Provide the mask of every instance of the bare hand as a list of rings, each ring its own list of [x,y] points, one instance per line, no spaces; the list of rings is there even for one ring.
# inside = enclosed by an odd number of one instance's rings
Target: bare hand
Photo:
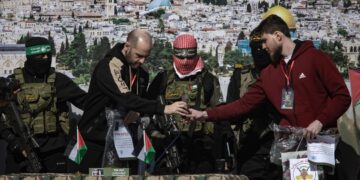
[[[166,105],[164,111],[165,114],[174,114],[174,113],[178,114],[182,116],[187,116],[189,113],[188,108],[186,103],[182,101],[177,101],[170,105]]]
[[[196,120],[201,120],[201,121],[205,120],[208,116],[206,111],[200,111],[190,108],[189,110],[191,114],[190,114],[186,117],[190,117],[188,118],[193,121]]]
[[[311,139],[315,137],[322,129],[323,125],[322,124],[319,120],[316,120],[314,121],[310,124],[309,125],[305,130],[304,128],[304,137],[307,139]]]

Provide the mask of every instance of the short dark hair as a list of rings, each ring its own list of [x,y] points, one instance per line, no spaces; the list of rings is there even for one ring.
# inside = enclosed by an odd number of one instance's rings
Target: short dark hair
[[[283,33],[286,36],[290,38],[291,38],[290,32],[289,28],[284,20],[278,16],[273,14],[269,16],[260,23],[258,27],[260,30],[261,34],[265,33],[269,33],[271,34],[275,32],[275,31],[279,31]]]

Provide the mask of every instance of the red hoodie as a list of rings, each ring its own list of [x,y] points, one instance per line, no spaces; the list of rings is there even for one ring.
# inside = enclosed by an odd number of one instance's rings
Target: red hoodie
[[[294,108],[289,110],[280,108],[281,104],[281,93],[286,84],[286,78],[281,68],[285,63],[283,59],[277,64],[272,64],[265,68],[256,82],[243,97],[231,103],[215,108],[207,110],[209,121],[214,121],[238,118],[247,113],[267,99],[272,103],[277,110],[283,116],[283,120],[279,121],[281,125],[289,125],[297,127],[306,127],[315,120],[319,120],[325,127],[335,127],[337,119],[348,109],[351,99],[348,90],[342,77],[331,58],[324,53],[314,48],[312,41],[304,41],[296,47],[289,64],[294,61],[291,77],[291,81],[294,92]]]

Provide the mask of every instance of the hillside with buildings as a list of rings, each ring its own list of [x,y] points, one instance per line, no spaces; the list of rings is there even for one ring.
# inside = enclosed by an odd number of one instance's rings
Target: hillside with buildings
[[[20,43],[28,36],[41,36],[52,39],[55,49],[53,61],[53,66],[57,66],[59,70],[64,70],[75,77],[86,79],[77,81],[83,83],[89,79],[91,68],[101,57],[93,54],[101,54],[116,43],[124,41],[128,32],[135,28],[147,29],[158,42],[172,42],[177,34],[188,33],[193,34],[198,40],[199,51],[206,54],[209,60],[216,61],[215,65],[223,66],[225,70],[230,69],[234,63],[249,63],[250,53],[248,42],[248,37],[251,30],[270,12],[282,15],[292,31],[292,38],[297,39],[312,39],[318,48],[324,48],[324,42],[330,54],[340,59],[338,65],[340,70],[344,70],[348,66],[355,66],[359,65],[360,41],[360,20],[359,5],[357,1],[326,1],[322,0],[314,1],[301,0],[276,2],[272,1],[256,0],[243,1],[229,0],[223,5],[212,5],[210,1],[199,2],[194,0],[175,0],[171,2],[167,0],[127,0],[43,0],[0,0],[0,76],[6,76],[12,74],[12,70],[16,67],[22,66],[25,60],[24,45]],[[67,57],[71,55],[73,40],[83,43],[84,54],[76,54],[72,56],[73,62],[68,62]],[[82,70],[72,69],[81,65]],[[166,51],[162,59],[166,62]],[[235,58],[240,54],[237,61],[228,58]],[[171,49],[171,44],[166,47]],[[281,3],[284,7],[277,5]],[[227,54],[236,51],[231,55]]]

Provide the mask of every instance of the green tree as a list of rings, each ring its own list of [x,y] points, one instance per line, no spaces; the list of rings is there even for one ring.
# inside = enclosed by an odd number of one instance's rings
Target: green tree
[[[85,27],[83,28],[88,29],[89,27],[89,21],[86,21]]]
[[[7,15],[7,19],[12,20],[14,18],[14,14],[12,13],[8,13]]]
[[[69,45],[69,41],[67,36],[66,35],[65,46],[65,50],[68,50],[70,46]]]
[[[224,6],[227,5],[227,0],[216,0],[215,2],[215,6],[216,5]]]
[[[149,72],[153,72],[155,75],[161,69],[167,69],[171,67],[172,65],[172,47],[170,42],[163,40],[159,39],[155,39],[154,42],[153,47],[150,54],[147,58],[145,62],[145,66],[149,69]]]
[[[76,77],[81,77],[81,76],[83,77],[85,75],[90,75],[89,71],[90,67],[89,68],[89,63],[88,63],[82,59],[84,57],[79,57],[81,58],[79,63],[76,67],[76,68],[73,69],[73,75]]]
[[[51,54],[54,55],[56,55],[56,52],[54,40],[50,33],[50,30],[48,33],[48,39],[50,43],[51,50]]]
[[[83,29],[81,25],[79,25],[79,33],[82,33],[83,31]]]
[[[338,29],[337,33],[343,36],[343,37],[347,37],[348,35],[348,33],[345,29],[341,28],[339,29]]]
[[[247,4],[247,12],[250,13],[252,12],[251,5],[249,4]]]
[[[158,24],[158,29],[159,27],[162,33],[165,31],[165,26],[163,20],[160,18],[159,17]]]
[[[74,82],[77,84],[84,84],[86,85],[90,82],[91,76],[90,74],[80,74],[80,76],[76,78],[75,78]]]
[[[24,40],[25,42],[31,38],[32,37],[30,33],[31,32],[27,32],[27,33]]]
[[[97,63],[102,59],[103,59],[106,54],[110,49],[110,43],[108,38],[103,36],[98,44],[97,39],[94,40],[94,44],[91,48],[89,54],[92,57],[88,57],[91,59],[90,67],[90,71],[91,73],[94,69]]]
[[[25,35],[25,38],[24,35],[21,36],[19,40],[17,40],[17,44],[25,44],[25,42],[31,38],[31,36],[29,32]]]
[[[332,58],[334,62],[340,70],[340,71],[343,75],[345,77],[347,76],[345,70],[346,69],[348,65],[349,57],[344,54],[343,51],[343,46],[341,42],[339,41],[331,42],[333,41],[326,42],[328,41],[323,40],[320,44],[320,49],[326,53]]]
[[[346,8],[350,7],[352,3],[351,2],[350,0],[343,0],[343,6]]]
[[[79,33],[74,36],[74,40],[71,43],[69,48],[65,49],[65,53],[58,56],[58,63],[62,66],[63,66],[67,69],[72,69],[74,74],[74,76],[78,76],[79,74],[83,73],[85,67],[89,67],[88,59],[87,58],[87,49],[85,39],[85,37],[83,33]],[[88,68],[87,72],[89,73],[89,68]],[[78,69],[80,70],[75,70]]]
[[[217,72],[219,67],[218,61],[217,61],[216,57],[211,55],[211,53],[207,53],[203,51],[201,51],[197,54],[204,60],[205,64],[205,66],[209,71],[213,72]]]
[[[203,0],[203,3],[208,4],[210,3],[210,0]]]
[[[155,12],[150,13],[150,15],[151,15],[157,19],[159,19],[164,13],[165,15],[165,10],[164,9],[160,9]]]
[[[224,58],[224,65],[234,66],[232,65],[236,64],[241,64],[245,65],[253,63],[252,62],[251,57],[243,54],[240,49],[236,49],[232,51],[230,51],[225,53]]]
[[[23,35],[22,35],[18,41],[17,39],[17,44],[24,44],[25,43]]]
[[[70,46],[70,50],[71,49],[75,50],[76,53],[75,54],[74,64],[75,68],[79,63],[80,65],[80,60],[82,60],[87,57],[87,49],[85,39],[85,35],[82,33],[77,33],[74,38]]]
[[[63,42],[62,41],[60,48],[59,54],[64,54],[65,50],[65,46]]]
[[[31,20],[34,20],[34,15],[31,13],[29,16],[30,21]]]
[[[119,19],[113,18],[112,21],[113,24],[118,25],[123,25],[130,24],[131,23],[129,19],[125,18],[117,18]]]

